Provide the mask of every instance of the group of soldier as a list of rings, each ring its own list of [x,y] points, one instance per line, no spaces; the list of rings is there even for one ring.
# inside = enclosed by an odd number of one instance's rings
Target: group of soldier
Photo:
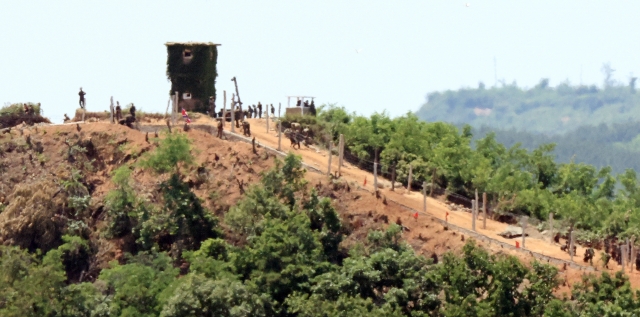
[[[28,105],[26,103],[24,104],[23,105],[23,110],[25,115],[35,115],[35,110],[32,104]]]
[[[316,116],[316,109],[313,99],[309,104],[309,101],[308,100],[303,103],[302,102],[300,99],[298,99],[296,105],[298,107],[305,106],[303,107],[309,108],[310,114],[314,116]]]
[[[602,254],[602,258],[603,266],[608,269],[608,265],[610,260],[612,259],[620,265],[622,264],[623,245],[618,242],[616,238],[611,239],[604,239],[604,253]],[[585,251],[583,258],[583,262],[593,264],[593,260],[595,256],[595,251],[592,247],[588,247]],[[560,246],[562,251],[569,252],[570,248],[570,243],[568,239],[567,239],[564,245]],[[640,270],[640,256],[636,255],[635,260],[636,269]],[[559,242],[559,234],[553,239],[557,242]],[[573,254],[576,255],[576,247],[574,244],[573,249]],[[628,258],[627,261],[631,261]]]
[[[257,105],[248,105],[247,110],[241,111],[239,106],[236,106],[235,113],[235,120],[243,120],[246,118],[262,118],[263,110],[263,106],[259,101]],[[211,114],[213,118],[221,118],[226,115],[222,113],[224,110],[216,111],[215,97],[211,96],[209,98],[209,109],[211,109]],[[270,106],[271,117],[275,117],[275,109],[272,103]],[[265,105],[265,114],[269,109],[269,105]]]

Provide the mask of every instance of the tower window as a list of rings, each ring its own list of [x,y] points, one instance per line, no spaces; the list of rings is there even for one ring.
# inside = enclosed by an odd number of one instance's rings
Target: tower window
[[[185,64],[189,64],[193,58],[192,51],[189,49],[185,49],[183,52],[183,63]]]

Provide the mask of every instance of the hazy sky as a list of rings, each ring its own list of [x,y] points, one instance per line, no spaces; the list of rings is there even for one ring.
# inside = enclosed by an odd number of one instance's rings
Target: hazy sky
[[[222,100],[222,90],[233,91],[231,77],[237,77],[243,103],[286,103],[286,95],[309,95],[317,97],[316,104],[337,103],[364,115],[385,110],[394,116],[417,110],[426,100],[426,94],[433,91],[477,86],[479,80],[491,87],[494,83],[494,56],[497,60],[497,78],[529,88],[545,77],[550,78],[552,87],[567,79],[572,83],[601,84],[603,78],[600,69],[604,62],[611,62],[618,81],[627,82],[630,72],[640,75],[638,30],[640,1],[383,1],[369,0],[329,1],[98,1],[1,1],[0,102],[42,102],[45,115],[59,123],[64,112],[71,115],[78,104],[78,89],[82,86],[87,93],[87,106],[91,111],[108,109],[110,95],[124,105],[133,101],[140,110],[165,112],[170,85],[166,77],[166,50],[164,43],[168,41],[208,41],[220,43],[218,61],[218,100]]]

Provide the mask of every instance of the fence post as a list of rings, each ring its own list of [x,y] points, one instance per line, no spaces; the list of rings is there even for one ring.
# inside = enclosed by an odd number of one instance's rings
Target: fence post
[[[572,226],[570,234],[570,247],[569,245],[570,250],[569,250],[571,261],[573,262],[574,253],[573,249],[574,245],[574,235],[573,226]]]
[[[478,218],[479,210],[479,203],[478,192],[476,188],[475,191],[475,197],[476,205],[474,217]]]
[[[525,247],[526,229],[528,217],[526,216],[522,216],[521,220],[522,234],[522,248],[524,251]]]
[[[630,273],[634,272],[633,271],[633,267],[635,262],[636,256],[634,244],[635,242],[635,236],[632,236],[630,240],[630,245],[629,243],[630,251],[630,261],[629,259]]]
[[[476,231],[476,221],[475,212],[476,204],[477,204],[476,200],[472,200],[472,206],[471,210],[472,214],[472,230],[475,231]]]
[[[235,103],[234,98],[235,100],[235,94],[232,93],[232,96],[230,104],[231,118],[231,132],[234,133],[235,133]]]
[[[281,103],[279,103],[278,112],[278,118],[281,118]]]
[[[553,214],[552,211],[549,215],[549,219],[550,243],[553,244],[554,242],[554,233],[553,218]]]
[[[338,168],[339,174],[341,177],[341,166],[343,165],[344,157],[344,135],[342,134],[340,134],[339,139],[339,166]]]
[[[483,229],[486,229],[487,210],[487,200],[486,191],[485,193],[484,191],[482,200],[483,202]]]
[[[377,183],[377,169],[378,163],[376,162],[375,161],[373,166],[374,172],[373,170],[374,178],[374,191],[377,191],[378,188]]]
[[[223,93],[223,106],[222,119],[222,123],[223,127],[225,126],[226,122],[226,100],[227,102],[226,90],[224,90]]]
[[[392,166],[393,170],[392,168],[391,185],[391,191],[394,191],[395,189],[395,165]]]
[[[111,95],[110,102],[110,121],[112,125],[114,122],[114,111],[113,98]]]
[[[425,180],[423,183],[423,213],[425,213],[426,215],[427,209],[427,196],[426,191],[427,187],[427,183]]]
[[[332,152],[332,142],[330,139],[328,149],[329,149],[328,154],[329,158],[328,159],[328,175],[331,175],[331,170]]]
[[[409,164],[409,172],[408,176],[407,191],[409,194],[411,191],[412,174],[412,166],[413,165]]]
[[[339,146],[338,153],[339,157],[338,168],[338,175],[341,176],[341,168],[343,164],[343,158],[344,142],[344,138],[343,134],[340,134],[339,141]]]
[[[621,251],[621,271],[624,273],[625,260],[627,245],[624,244],[620,247]]]
[[[282,130],[281,121],[279,120],[277,125],[278,131],[278,151],[281,151],[281,142]]]

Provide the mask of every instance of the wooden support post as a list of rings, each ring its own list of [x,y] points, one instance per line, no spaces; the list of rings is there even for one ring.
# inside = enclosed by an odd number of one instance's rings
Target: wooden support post
[[[570,243],[569,247],[570,249],[569,251],[571,260],[573,263],[574,251],[573,253],[574,242],[574,238],[575,234],[573,230],[573,226],[571,226],[570,237]]]
[[[378,163],[376,162],[375,161],[373,166],[374,182],[374,190],[376,191],[378,190],[377,177],[377,169]]]
[[[525,249],[526,231],[527,222],[528,218],[527,216],[522,216],[521,220],[522,234],[522,249]]]
[[[476,216],[475,218],[476,202],[477,204],[476,200],[472,200],[472,206],[471,210],[472,214],[472,230],[475,231],[476,231]]]
[[[279,103],[278,112],[278,118],[281,118],[281,103]]]
[[[636,256],[634,242],[635,244],[635,236],[632,236],[630,240],[629,246],[629,250],[630,254],[629,261],[630,273],[632,273],[635,262]]]
[[[487,210],[487,196],[485,191],[483,194],[482,203],[483,201],[483,229],[486,229]]]
[[[234,102],[235,96],[236,95],[232,94],[231,102],[230,102],[231,120],[231,132],[234,133],[235,133],[235,100]]]
[[[278,131],[278,151],[281,151],[281,144],[282,128],[281,121],[278,121],[277,127]]]
[[[425,180],[423,183],[423,213],[425,213],[426,215],[427,209],[427,190],[426,192],[427,187],[427,183]]]
[[[620,249],[621,249],[621,270],[624,274],[625,259],[627,251],[627,245],[625,244],[623,244]]]
[[[329,146],[328,157],[329,155],[328,162],[328,170],[327,174],[330,175],[331,175],[332,153],[332,141],[329,141]]]
[[[550,239],[550,243],[553,244],[554,242],[554,228],[553,217],[553,213],[549,213],[549,225]]]
[[[412,174],[412,166],[413,165],[409,164],[409,170],[407,186],[407,192],[410,193],[411,191]]]
[[[343,145],[342,134],[341,134],[339,139],[338,152],[338,177],[341,177],[341,170],[343,158],[342,153]]]
[[[391,191],[395,191],[395,164],[392,168],[391,183]]]
[[[255,135],[252,140],[252,146],[254,155],[255,154],[257,154],[255,143]]]
[[[174,92],[173,101],[173,105],[172,110],[173,108],[172,114],[172,118],[171,123],[174,127],[176,124],[176,115],[178,107],[179,95],[178,91],[176,91]]]
[[[473,215],[477,218],[478,218],[479,210],[479,203],[478,192],[476,188],[475,191],[475,198],[476,204],[475,215]]]
[[[226,122],[226,105],[227,99],[226,90],[224,90],[223,93],[223,106],[222,119],[222,123],[223,127],[225,126]]]
[[[112,125],[114,122],[114,109],[113,98],[111,95],[110,102],[110,121]]]

